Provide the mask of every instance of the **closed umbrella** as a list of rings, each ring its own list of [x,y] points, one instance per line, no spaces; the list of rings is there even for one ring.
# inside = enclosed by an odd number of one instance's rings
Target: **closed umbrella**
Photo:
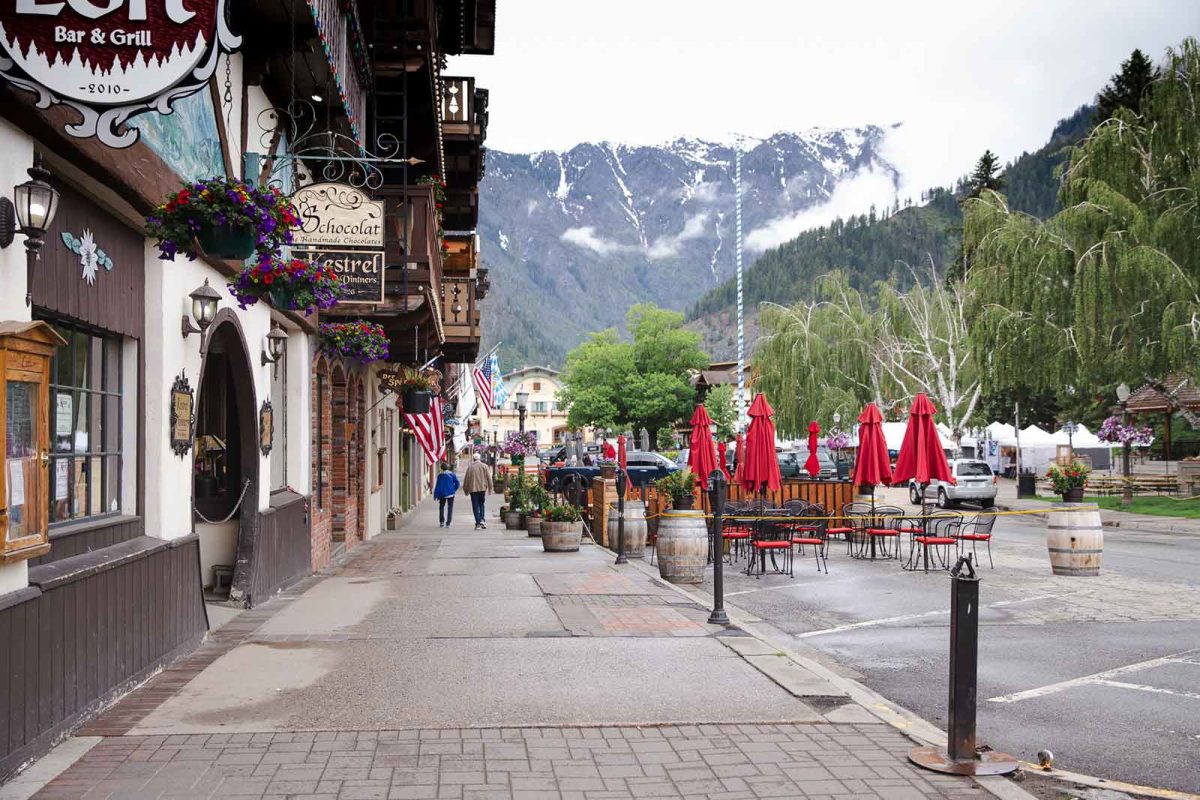
[[[619,467],[623,470],[627,470],[627,461],[626,438],[624,434],[618,436],[617,458]]]
[[[815,421],[810,421],[808,428],[808,446],[809,454],[804,466],[806,471],[814,478],[818,476],[820,471],[820,464],[817,456],[818,438],[820,431],[819,424]]]
[[[855,485],[865,488],[869,487],[873,506],[874,500],[874,485],[889,485],[892,481],[888,451],[882,428],[882,416],[874,403],[868,403],[858,418],[858,447],[853,480]]]
[[[707,411],[703,405],[697,405],[690,422],[692,428],[689,442],[688,465],[699,481],[706,482],[709,476],[716,467],[716,462],[711,427],[712,423]]]
[[[650,451],[649,431],[645,428],[642,428],[640,434],[640,446],[642,451]]]
[[[775,428],[772,420],[773,410],[767,401],[765,395],[760,393],[756,397],[749,410],[750,424],[747,432],[745,448],[745,464],[739,464],[740,482],[748,491],[761,492],[768,490],[774,491],[781,489],[781,477],[775,447]]]
[[[742,468],[744,461],[744,435],[740,432],[736,434],[735,449],[735,469],[733,478],[735,483],[741,483]]]
[[[935,479],[954,484],[954,480],[941,445],[941,441],[933,419],[936,409],[924,393],[918,393],[914,401],[892,478],[892,485],[902,485],[913,479],[923,487]]]
[[[717,444],[719,466],[727,483],[732,483],[732,479],[727,467],[727,446],[726,442],[722,441]]]

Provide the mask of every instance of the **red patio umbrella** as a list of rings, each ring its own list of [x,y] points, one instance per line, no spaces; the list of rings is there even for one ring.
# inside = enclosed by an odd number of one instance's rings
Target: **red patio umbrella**
[[[622,434],[618,436],[617,458],[619,467],[623,470],[627,470],[627,460],[626,437]]]
[[[933,420],[936,409],[924,393],[918,393],[914,401],[892,479],[892,485],[902,485],[913,479],[923,486],[935,479],[954,484],[955,482],[942,449],[940,439]]]
[[[727,446],[726,442],[722,441],[717,444],[719,467],[724,475],[725,479],[727,483],[732,483],[732,478],[727,468]]]
[[[771,418],[774,412],[767,401],[765,395],[760,393],[755,398],[749,411],[751,421],[747,432],[745,450],[745,464],[739,463],[739,479],[744,488],[749,491],[758,492],[769,490],[779,490],[781,486],[781,477],[775,449],[775,428]]]
[[[688,466],[696,476],[697,482],[702,485],[706,484],[709,476],[716,467],[713,439],[711,429],[712,423],[711,419],[703,405],[697,405],[690,422],[692,428],[689,443]]]
[[[819,427],[817,421],[810,421],[808,428],[808,446],[809,454],[804,466],[805,470],[814,478],[818,476],[820,472],[820,465],[817,455]]]
[[[854,484],[861,487],[871,487],[872,503],[874,486],[879,484],[887,485],[892,482],[888,450],[882,430],[882,416],[874,403],[868,403],[858,418],[859,425],[857,454],[853,479]]]

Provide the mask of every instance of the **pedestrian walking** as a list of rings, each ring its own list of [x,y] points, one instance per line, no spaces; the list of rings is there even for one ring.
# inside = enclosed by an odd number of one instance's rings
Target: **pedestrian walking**
[[[490,472],[487,466],[482,463],[480,456],[477,452],[467,468],[462,485],[463,491],[470,496],[475,522],[475,530],[487,529],[484,522],[485,510],[485,498],[491,482]]]
[[[608,442],[607,438],[602,438],[601,443],[601,452],[604,459],[611,460],[615,460],[617,456],[616,450],[610,442]]]
[[[460,482],[456,474],[448,463],[443,463],[434,488],[434,496],[439,502],[439,527],[449,528],[451,524],[455,496],[460,486]]]

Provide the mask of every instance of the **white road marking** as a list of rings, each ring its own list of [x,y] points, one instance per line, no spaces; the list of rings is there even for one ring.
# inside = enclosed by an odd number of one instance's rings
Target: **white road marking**
[[[1177,696],[1193,699],[1200,700],[1200,693],[1180,691],[1147,685],[1117,681],[1103,680],[1093,682],[1097,685],[1101,685],[1135,690],[1147,692]]]
[[[1089,675],[1019,692],[988,699],[988,702],[1003,703],[1010,703],[1057,693],[1074,687],[1105,682],[1110,678],[1187,660],[1181,657],[1200,652],[1196,650],[1189,650],[1167,656],[1136,663]]]
[[[863,628],[879,626],[949,614],[950,609],[937,610],[866,621],[825,629],[796,634],[794,638],[805,638],[836,633]],[[1025,598],[996,602],[985,605],[981,608],[994,608],[1061,597],[1062,595],[1049,594]]]

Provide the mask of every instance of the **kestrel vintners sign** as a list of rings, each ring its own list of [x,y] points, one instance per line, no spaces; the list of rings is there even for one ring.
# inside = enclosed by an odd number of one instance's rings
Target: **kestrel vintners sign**
[[[128,147],[138,139],[137,129],[121,127],[132,116],[152,109],[167,114],[173,102],[204,88],[215,71],[221,52],[233,53],[242,41],[227,29],[226,0],[0,0],[0,75],[14,85],[36,94],[41,109],[58,102],[79,111],[83,120],[65,128],[68,134],[79,137],[96,137],[111,147]]]
[[[295,192],[291,199],[300,218],[300,227],[293,234],[293,243],[295,247],[384,248],[384,202],[372,200],[359,189],[345,184],[320,183],[304,187]]]
[[[384,254],[383,250],[369,251],[346,251],[316,250],[314,251],[296,251],[296,256],[309,261],[316,261],[333,270],[341,283],[341,293],[338,303],[383,303],[385,281]]]

